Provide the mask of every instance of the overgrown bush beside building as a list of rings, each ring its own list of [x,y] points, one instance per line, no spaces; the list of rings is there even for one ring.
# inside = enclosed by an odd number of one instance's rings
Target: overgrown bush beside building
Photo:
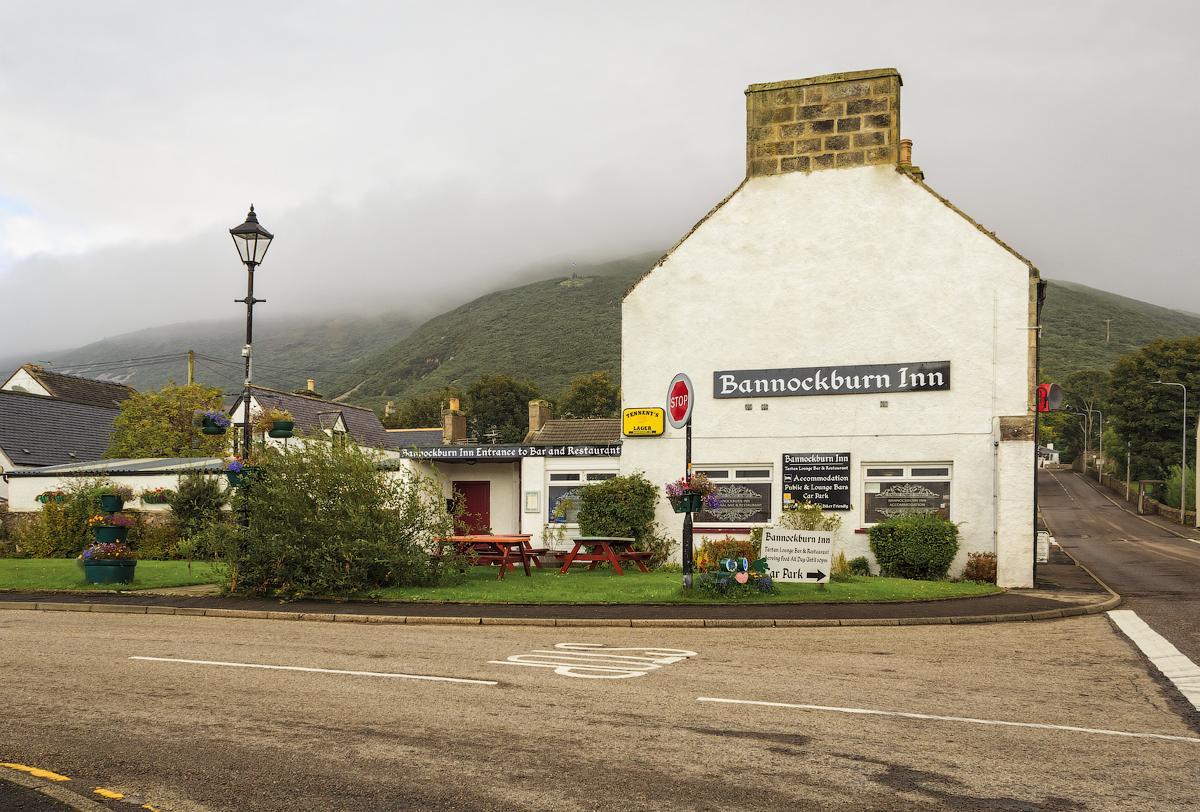
[[[652,553],[652,564],[660,564],[669,559],[674,550],[675,541],[653,522],[659,490],[640,473],[630,475],[620,476],[587,485],[580,492],[580,504],[577,518],[581,536],[631,537],[637,539],[636,549]]]
[[[963,572],[963,580],[995,584],[996,580],[997,568],[997,557],[995,553],[975,552],[968,554],[968,559]]]
[[[957,525],[947,519],[934,515],[911,514],[894,518],[872,526],[869,532],[870,547],[879,565],[882,575],[921,580],[937,580],[945,577],[959,547]]]
[[[15,555],[30,558],[74,557],[94,539],[87,521],[100,511],[99,493],[108,485],[103,480],[79,479],[64,487],[62,500],[46,502],[38,512],[27,516],[15,524],[13,530]]]
[[[435,539],[452,535],[452,516],[447,512],[442,490],[436,481],[410,472],[392,473],[380,470],[376,456],[352,446],[315,442],[283,450],[262,450],[233,505],[235,516],[247,510],[250,528],[215,526],[207,534],[210,544],[219,541],[221,559],[228,569],[231,590],[283,596],[347,596],[367,593],[385,586],[419,584],[460,576],[460,565],[452,550],[440,548]]]
[[[182,538],[192,538],[198,536],[220,519],[226,502],[226,494],[221,480],[216,477],[199,473],[188,473],[180,477],[176,488],[167,498],[173,520]]]

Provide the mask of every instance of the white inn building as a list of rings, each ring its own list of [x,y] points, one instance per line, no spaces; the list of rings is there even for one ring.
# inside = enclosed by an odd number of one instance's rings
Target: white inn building
[[[745,180],[627,292],[622,309],[622,375],[624,407],[664,406],[667,385],[677,372],[688,373],[696,388],[693,422],[693,466],[721,485],[723,507],[696,515],[697,537],[745,534],[776,521],[789,502],[816,501],[844,519],[835,547],[850,557],[869,554],[867,527],[904,512],[938,512],[961,525],[961,548],[951,573],[960,572],[970,551],[996,552],[1001,586],[1031,586],[1033,568],[1035,365],[1040,282],[1036,267],[926,185],[899,133],[901,76],[891,68],[751,86],[747,91],[747,172]],[[625,437],[619,462],[622,473],[643,472],[657,484],[679,477],[684,469],[684,431],[669,428],[663,437]],[[676,529],[680,521],[663,499],[657,519]]]

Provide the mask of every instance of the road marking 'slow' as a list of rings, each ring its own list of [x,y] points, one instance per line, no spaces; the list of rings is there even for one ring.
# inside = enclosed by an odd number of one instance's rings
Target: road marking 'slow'
[[[178,663],[197,665],[258,669],[358,676],[362,676],[482,685],[494,686],[499,685],[496,681],[412,674],[350,670],[233,662],[140,656],[130,656],[130,660]]]
[[[1173,684],[1196,709],[1200,711],[1200,668],[1166,639],[1156,632],[1132,610],[1111,610],[1107,614],[1124,634],[1132,640],[1157,669]]]
[[[923,720],[944,721],[987,725],[1051,730],[1136,738],[1143,738],[1192,743],[1200,743],[1200,738],[1152,733],[1133,732],[1072,726],[984,719],[871,709],[839,707],[737,699],[705,697],[700,697],[696,700],[701,702],[735,704],[864,715],[895,717]]]
[[[69,777],[46,770],[17,763],[0,763],[0,767],[3,767],[19,771],[25,772],[35,777],[58,782],[71,781]]]

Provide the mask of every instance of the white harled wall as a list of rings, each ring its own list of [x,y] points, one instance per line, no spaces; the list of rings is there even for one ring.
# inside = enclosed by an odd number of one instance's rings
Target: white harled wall
[[[674,373],[687,372],[696,386],[693,457],[697,464],[771,464],[776,517],[782,505],[780,471],[783,452],[851,452],[851,511],[845,512],[838,542],[848,557],[867,553],[867,535],[854,532],[863,525],[862,463],[952,463],[951,518],[962,525],[961,552],[951,572],[958,572],[969,551],[997,551],[1002,585],[1029,586],[1034,458],[1027,442],[996,443],[995,417],[1028,415],[1028,334],[1030,271],[1028,266],[916,183],[889,166],[752,178],[628,294],[622,308],[622,378],[624,407],[663,406],[667,386]],[[713,371],[950,360],[951,389],[936,392],[727,399],[713,398]],[[641,471],[657,484],[680,476],[684,464],[683,431],[668,428],[665,438],[626,439],[621,458],[622,473]],[[657,516],[668,528],[681,525],[664,498]]]

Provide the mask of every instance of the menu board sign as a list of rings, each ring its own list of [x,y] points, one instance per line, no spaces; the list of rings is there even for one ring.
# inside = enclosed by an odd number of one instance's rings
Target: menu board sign
[[[783,500],[785,509],[791,504],[813,503],[828,511],[851,511],[850,496],[850,454],[838,452],[825,453],[785,453],[782,458]]]
[[[869,525],[907,514],[935,514],[949,519],[950,481],[902,481],[889,483],[869,482],[865,485],[865,520]]]
[[[695,519],[696,523],[723,522],[767,523],[771,521],[771,483],[747,483],[731,482],[715,484],[720,506],[712,510],[704,509],[697,513]]]

